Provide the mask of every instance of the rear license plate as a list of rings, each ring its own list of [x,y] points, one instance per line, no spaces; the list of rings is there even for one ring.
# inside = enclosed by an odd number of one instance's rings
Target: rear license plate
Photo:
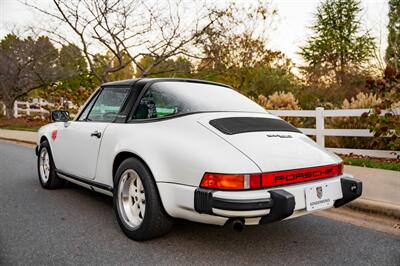
[[[314,211],[316,210],[328,208],[333,206],[334,202],[335,201],[331,199],[334,197],[334,189],[329,186],[331,185],[327,184],[318,184],[320,185],[316,185],[305,188],[306,204],[306,210],[309,211]]]

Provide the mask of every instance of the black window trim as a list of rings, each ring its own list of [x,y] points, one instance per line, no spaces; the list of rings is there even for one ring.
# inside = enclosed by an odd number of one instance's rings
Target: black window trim
[[[82,110],[77,116],[74,121],[79,122],[101,122],[99,121],[88,121],[85,117],[85,120],[78,120],[87,107],[90,103],[93,98],[97,98],[93,100],[96,101],[101,92],[105,87],[110,88],[129,88],[130,91],[124,102],[121,106],[121,108],[114,121],[108,122],[106,123],[146,123],[153,122],[162,121],[194,114],[204,113],[227,112],[240,112],[238,111],[200,111],[196,112],[180,113],[162,117],[143,119],[138,119],[132,118],[134,113],[135,113],[142,98],[152,85],[158,82],[175,82],[198,83],[202,84],[219,86],[227,88],[234,90],[234,88],[228,85],[220,83],[209,81],[192,79],[178,78],[174,79],[168,78],[160,78],[152,80],[141,79],[139,78],[129,85],[125,84],[108,85],[102,84],[97,90],[90,98],[87,103]],[[245,112],[248,113],[263,113],[261,112]],[[144,81],[145,85],[139,84]],[[91,110],[87,113],[89,114]],[[95,101],[92,107],[93,108]]]

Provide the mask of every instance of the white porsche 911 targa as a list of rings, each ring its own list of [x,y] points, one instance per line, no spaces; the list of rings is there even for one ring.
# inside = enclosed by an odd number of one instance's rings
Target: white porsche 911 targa
[[[245,225],[264,224],[309,213],[318,210],[340,206],[360,196],[362,192],[362,182],[342,172],[343,166],[340,158],[324,149],[287,122],[270,114],[257,104],[226,85],[197,80],[181,79],[134,79],[103,84],[89,99],[79,114],[71,122],[66,111],[52,111],[53,122],[39,129],[37,152],[39,181],[46,190],[62,187],[66,180],[113,197],[115,213],[119,224],[125,234],[135,240],[143,240],[163,235],[171,229],[174,217],[203,223],[219,225],[230,224],[237,230],[241,230]]]

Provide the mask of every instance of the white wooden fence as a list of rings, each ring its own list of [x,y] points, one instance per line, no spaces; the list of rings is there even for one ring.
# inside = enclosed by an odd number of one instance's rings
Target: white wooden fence
[[[36,115],[41,117],[41,119],[44,119],[45,115],[49,113],[49,111],[42,107],[49,106],[55,106],[52,104],[47,102],[42,99],[38,98],[40,99],[33,99],[35,100],[31,102],[19,101],[15,101],[14,103],[13,110],[15,119],[16,118],[21,117],[25,115],[26,116]],[[0,102],[0,106],[1,106],[0,110],[2,110],[2,115],[6,117],[6,108],[4,104]]]
[[[43,107],[50,107],[50,110],[55,105],[40,98],[35,98],[31,101],[15,101],[14,104],[13,109],[14,117],[16,118],[26,116],[40,116],[41,120],[42,119],[46,118],[44,117],[49,114],[49,111],[45,108]],[[2,113],[4,117],[6,114],[6,109],[4,104],[0,102],[0,110],[2,110]],[[75,108],[76,106],[72,104],[73,103],[69,101],[65,102],[69,105],[69,108]],[[63,99],[61,99],[61,102],[63,102]]]
[[[41,117],[41,119],[44,119],[45,115],[49,113],[49,111],[42,107],[51,106],[53,106],[53,104],[47,102],[40,98],[32,102],[19,101],[15,101],[13,110],[14,112],[14,117],[17,118],[22,116],[25,115],[27,116],[36,115]]]
[[[314,135],[318,144],[325,147],[325,136],[334,136],[357,137],[372,137],[375,135],[367,129],[325,129],[324,117],[360,117],[363,113],[371,111],[368,109],[351,109],[329,110],[325,110],[321,107],[319,107],[314,110],[267,110],[273,114],[282,117],[315,117],[316,121],[316,125],[315,128],[299,128],[305,135]],[[330,148],[326,148],[336,153],[347,154],[351,153],[356,154],[384,158],[395,158],[400,156],[400,151],[382,150],[353,149],[337,148]],[[394,110],[396,115],[400,115],[400,107]]]
[[[299,128],[305,135],[314,135],[318,144],[325,147],[325,136],[363,137],[373,137],[374,135],[367,129],[325,129],[324,117],[360,117],[363,113],[371,111],[368,109],[349,109],[325,110],[321,107],[319,107],[314,110],[267,110],[273,114],[282,117],[315,117],[316,121],[316,125],[315,128]],[[36,99],[32,102],[24,102],[16,101],[14,105],[14,117],[21,117],[23,114],[28,115],[38,115],[43,119],[45,115],[49,113],[46,109],[42,108],[45,106],[53,106],[53,104],[47,102],[42,99]],[[356,154],[384,158],[396,158],[400,156],[400,151],[380,150],[355,149],[339,148],[330,148],[326,148],[336,153],[347,154],[351,153]],[[400,115],[400,108],[396,108],[395,113],[396,115]],[[5,116],[5,106],[3,106],[3,113]]]

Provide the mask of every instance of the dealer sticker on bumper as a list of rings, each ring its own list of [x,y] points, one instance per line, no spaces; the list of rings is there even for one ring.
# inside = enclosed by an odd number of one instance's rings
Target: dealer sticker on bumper
[[[305,188],[306,204],[306,209],[307,211],[311,211],[328,208],[333,206],[334,202],[333,197],[334,199],[334,189],[330,188],[329,184],[320,184],[318,185],[317,185]]]

